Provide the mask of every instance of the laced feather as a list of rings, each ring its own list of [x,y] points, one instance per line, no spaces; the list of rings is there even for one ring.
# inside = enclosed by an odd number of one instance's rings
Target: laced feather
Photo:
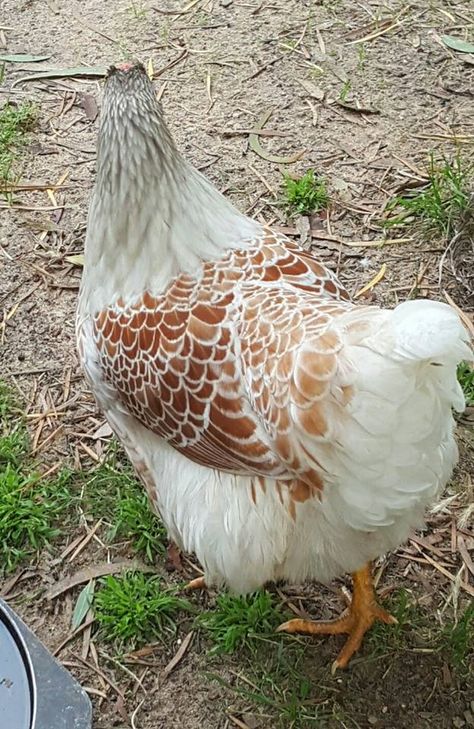
[[[225,583],[238,592],[254,589],[270,579],[326,579],[356,568],[402,542],[446,484],[457,457],[452,408],[462,409],[464,400],[455,376],[458,361],[472,357],[467,335],[454,311],[436,302],[410,301],[391,311],[353,304],[335,276],[308,252],[241,214],[181,157],[172,140],[143,68],[113,69],[106,85],[99,143],[97,183],[91,201],[77,325],[80,358],[95,397],[127,451],[175,542],[198,555],[209,583]]]

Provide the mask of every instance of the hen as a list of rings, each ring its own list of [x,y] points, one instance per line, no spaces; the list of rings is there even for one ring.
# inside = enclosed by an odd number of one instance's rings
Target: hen
[[[346,666],[373,620],[394,621],[376,602],[369,562],[404,541],[448,481],[457,457],[452,408],[463,410],[464,398],[456,378],[456,363],[470,355],[469,339],[456,313],[446,305],[424,300],[406,302],[391,310],[354,304],[335,276],[310,253],[276,232],[239,213],[175,148],[147,74],[139,63],[111,67],[105,87],[98,150],[97,180],[91,201],[77,319],[78,350],[87,379],[98,403],[127,452],[174,541],[185,551],[195,552],[205,571],[205,584],[226,585],[235,592],[253,591],[269,581],[327,581],[346,572],[353,572],[353,601],[346,616],[331,622],[292,620],[280,627],[287,632],[350,634],[334,666]]]

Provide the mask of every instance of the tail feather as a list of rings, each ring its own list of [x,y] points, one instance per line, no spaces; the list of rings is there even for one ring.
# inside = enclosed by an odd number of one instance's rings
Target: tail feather
[[[414,300],[405,302],[396,307],[393,313],[392,322],[395,328],[396,338],[394,354],[401,358],[429,362],[433,364],[458,363],[464,359],[470,359],[474,356],[472,349],[469,345],[469,336],[458,315],[451,307],[443,303],[426,300]]]

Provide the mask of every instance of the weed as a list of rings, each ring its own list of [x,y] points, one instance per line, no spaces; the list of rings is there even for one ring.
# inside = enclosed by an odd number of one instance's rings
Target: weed
[[[405,224],[408,218],[412,217],[420,221],[427,230],[435,231],[449,239],[453,237],[459,224],[464,218],[470,202],[470,194],[468,182],[469,173],[458,150],[453,160],[442,157],[441,162],[436,163],[433,153],[429,156],[428,182],[422,189],[418,189],[409,195],[395,197],[390,203],[388,207],[389,212],[401,207],[403,212],[384,221],[385,228]]]
[[[310,64],[310,69],[308,73],[310,79],[314,80],[318,80],[322,78],[325,74],[325,70],[320,66],[315,64]]]
[[[348,95],[352,87],[352,83],[348,78],[344,83],[341,89],[339,96],[339,101],[343,103],[345,103],[347,100]]]
[[[131,5],[126,10],[137,20],[145,17],[147,13],[147,9],[140,0],[136,1],[135,0],[131,0]]]
[[[170,39],[170,35],[171,31],[169,23],[165,22],[164,21],[160,28],[159,33],[160,37],[166,46],[168,45]]]
[[[272,595],[264,590],[247,596],[236,596],[224,593],[217,597],[215,610],[203,614],[198,618],[198,622],[211,636],[215,644],[212,653],[232,653],[238,648],[248,647],[254,638],[259,638],[273,634],[277,626],[284,621],[284,616],[274,602]]]
[[[247,667],[240,670],[238,679],[230,685],[219,676],[210,673],[209,677],[245,700],[246,704],[250,702],[261,709],[266,717],[271,710],[276,722],[274,725],[283,729],[301,727],[322,727],[324,716],[319,705],[318,688],[314,686],[314,680],[309,678],[310,666],[302,664],[305,657],[305,648],[294,641],[290,643],[280,640],[266,645],[264,651],[260,651],[258,656],[252,655]]]
[[[474,369],[472,365],[466,362],[462,362],[458,367],[457,374],[458,380],[461,386],[465,396],[467,406],[474,406]]]
[[[144,556],[149,562],[153,562],[156,556],[164,554],[165,550],[164,543],[166,536],[166,531],[161,522],[152,511],[147,495],[140,484],[136,483],[135,492],[123,496],[117,501],[115,523],[110,532],[110,538],[121,537],[131,540],[133,549]]]
[[[108,539],[123,538],[131,541],[133,549],[151,562],[165,551],[164,543],[167,534],[160,520],[151,510],[148,498],[143,487],[135,476],[129,464],[121,461],[117,444],[114,443],[109,452],[107,460],[92,472],[86,482],[84,500],[93,515],[108,520],[110,524]]]
[[[8,465],[17,467],[28,451],[28,439],[26,430],[21,419],[15,416],[17,408],[14,400],[10,391],[5,384],[0,381],[0,470]]]
[[[401,589],[391,597],[387,605],[383,605],[397,620],[397,624],[387,624],[380,622],[376,622],[372,627],[367,636],[366,640],[369,647],[374,653],[383,653],[388,650],[393,649],[400,649],[406,644],[407,626],[416,626],[420,621],[420,614],[415,604],[414,605],[409,594],[406,590]]]
[[[365,69],[367,56],[365,44],[361,42],[358,46],[358,58],[357,67],[358,71],[361,71]]]
[[[59,522],[63,519],[72,499],[70,486],[73,475],[65,470],[53,479],[44,479],[36,473],[30,461],[28,437],[24,424],[18,417],[11,394],[4,384],[0,382],[0,572],[11,572],[23,559],[30,558],[60,533]]]
[[[165,633],[176,633],[176,616],[179,611],[193,612],[193,608],[188,601],[177,596],[174,590],[163,587],[161,579],[157,576],[149,577],[140,572],[131,572],[119,577],[109,576],[100,581],[100,589],[95,593],[94,604],[95,615],[104,638],[117,643],[122,647],[132,649],[139,645],[158,639],[162,639]]]
[[[288,38],[283,42],[279,43],[279,48],[283,51],[293,51],[297,48],[299,43],[297,39],[294,39]]]
[[[290,215],[306,215],[326,207],[328,204],[329,199],[324,179],[318,177],[313,170],[308,170],[302,178],[295,179],[286,173],[283,180],[284,196],[282,204]]]
[[[456,623],[445,626],[441,638],[442,647],[449,653],[452,663],[457,669],[462,671],[468,667],[468,658],[471,662],[474,648],[474,604],[470,604]]]
[[[32,126],[36,116],[36,112],[35,107],[30,103],[26,102],[18,106],[14,106],[10,104],[6,104],[0,112],[0,180],[6,182],[11,178],[12,168],[20,147],[26,142],[28,131]]]

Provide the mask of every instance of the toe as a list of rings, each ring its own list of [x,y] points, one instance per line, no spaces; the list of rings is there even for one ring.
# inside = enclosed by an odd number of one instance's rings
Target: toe
[[[398,620],[392,615],[390,613],[379,606],[378,605],[374,615],[374,618],[379,620],[387,624],[398,624]]]
[[[196,578],[187,583],[184,587],[184,591],[193,591],[197,590],[206,589],[207,587],[204,577],[200,577]]]
[[[350,632],[352,625],[352,621],[349,615],[336,620],[328,621],[317,621],[298,619],[291,620],[282,624],[277,628],[277,632],[298,633],[315,635],[319,634],[328,635],[336,635]]]

